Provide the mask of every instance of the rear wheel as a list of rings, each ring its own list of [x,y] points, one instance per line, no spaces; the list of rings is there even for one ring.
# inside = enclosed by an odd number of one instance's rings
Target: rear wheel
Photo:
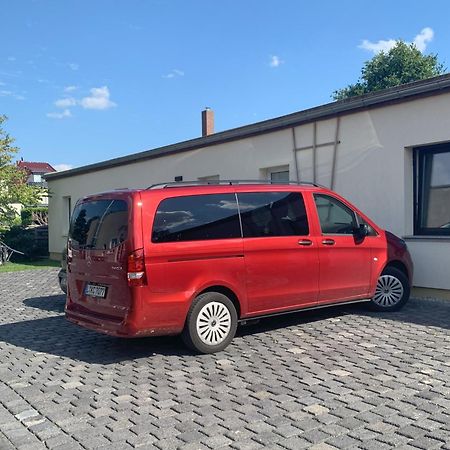
[[[186,345],[192,349],[201,353],[214,353],[225,349],[234,337],[237,327],[237,312],[231,300],[223,294],[215,292],[208,292],[198,296],[192,304],[187,316],[185,327],[182,334],[182,338]]]
[[[371,301],[371,308],[380,311],[394,311],[399,309],[408,301],[410,294],[410,286],[407,278],[403,272],[393,267],[387,267],[380,276],[377,283],[375,294]]]

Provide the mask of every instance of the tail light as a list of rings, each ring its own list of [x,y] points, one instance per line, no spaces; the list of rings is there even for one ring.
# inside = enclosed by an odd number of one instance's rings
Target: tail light
[[[141,286],[145,285],[146,281],[145,264],[144,253],[143,249],[139,249],[132,252],[128,257],[127,277],[129,286]]]

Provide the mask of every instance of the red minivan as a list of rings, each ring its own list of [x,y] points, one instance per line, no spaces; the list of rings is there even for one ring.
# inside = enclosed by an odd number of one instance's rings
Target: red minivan
[[[317,185],[292,183],[222,182],[157,184],[145,190],[118,190],[85,197],[78,201],[73,213],[68,240],[66,317],[73,323],[114,336],[131,337],[181,334],[185,343],[196,351],[210,353],[224,349],[234,337],[238,323],[254,318],[338,304],[367,301],[378,311],[398,310],[409,298],[413,267],[405,241],[380,228],[355,207],[336,193]]]

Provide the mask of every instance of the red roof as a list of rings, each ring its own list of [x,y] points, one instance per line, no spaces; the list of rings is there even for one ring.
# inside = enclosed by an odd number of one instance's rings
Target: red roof
[[[35,173],[41,173],[56,172],[56,171],[49,163],[43,162],[35,162],[19,161],[17,165],[21,168],[27,170],[28,172]]]

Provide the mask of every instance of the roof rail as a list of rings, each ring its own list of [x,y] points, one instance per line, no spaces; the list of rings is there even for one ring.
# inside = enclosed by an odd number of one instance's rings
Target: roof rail
[[[200,186],[207,185],[227,185],[252,184],[259,184],[282,185],[306,185],[324,188],[324,186],[316,183],[304,181],[283,181],[261,180],[197,180],[195,181],[191,181],[169,182],[153,184],[146,188],[147,189],[167,188],[178,187]]]

